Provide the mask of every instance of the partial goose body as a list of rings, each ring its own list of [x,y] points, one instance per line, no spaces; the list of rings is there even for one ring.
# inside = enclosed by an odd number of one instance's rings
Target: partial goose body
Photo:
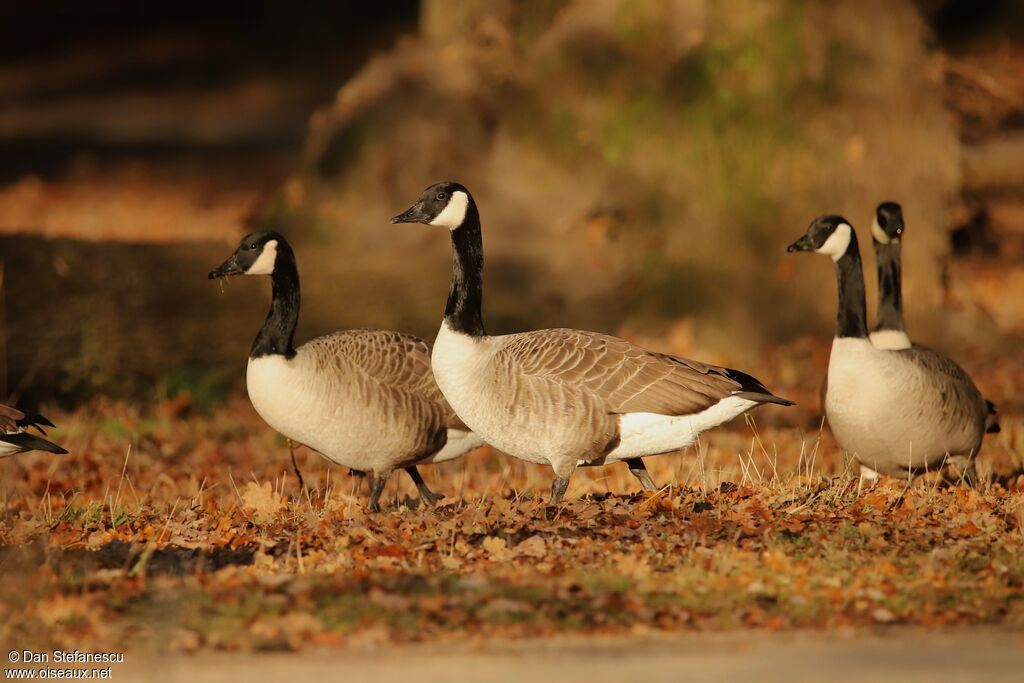
[[[498,336],[487,335],[482,324],[482,240],[478,209],[469,192],[456,183],[444,183],[428,188],[414,206],[391,221],[428,223],[450,229],[454,251],[453,280],[444,319],[432,352],[432,367],[440,389],[459,417],[487,443],[512,456],[533,463],[550,465],[555,471],[551,502],[559,502],[576,467],[625,461],[647,489],[654,487],[640,457],[676,451],[691,444],[702,431],[723,423],[761,403],[791,404],[773,395],[758,381],[742,372],[648,351],[616,337],[570,329],[553,329]]]
[[[44,427],[54,427],[53,423],[43,416],[0,403],[0,459],[29,451],[35,450],[59,454],[67,454],[67,450],[52,442],[27,430],[34,429],[45,437]]]
[[[437,382],[459,416],[495,448],[529,462],[550,465],[558,472],[580,465],[604,464],[680,450],[692,444],[701,432],[728,421],[762,402],[788,403],[772,395],[754,379],[739,372],[648,351],[611,336],[570,329],[554,329],[478,338],[456,331],[445,320],[435,342],[432,361]]]
[[[248,235],[230,259],[210,274],[210,278],[239,274],[264,274],[272,276],[273,296],[270,312],[252,347],[247,367],[246,386],[252,405],[264,421],[281,434],[316,451],[333,462],[373,476],[369,508],[379,510],[379,497],[392,470],[406,468],[426,502],[433,503],[438,497],[427,488],[415,465],[454,459],[483,443],[465,427],[445,400],[432,376],[429,345],[413,336],[395,332],[365,329],[343,331],[319,337],[296,348],[292,344],[300,303],[298,275],[293,253],[285,239],[274,232]]]
[[[946,373],[961,376],[970,383],[966,374],[951,360],[935,351],[911,342],[905,331],[901,283],[901,246],[905,225],[901,206],[894,202],[883,202],[877,207],[872,227],[872,240],[876,257],[878,284],[878,304],[876,324],[869,337],[873,345],[880,349],[895,350],[912,350],[929,357],[921,362],[932,366],[947,365]],[[995,403],[986,400],[986,433],[995,433],[1000,431]]]
[[[980,448],[987,410],[984,398],[963,371],[939,353],[920,347],[891,351],[877,348],[867,339],[847,337],[834,339],[829,363],[826,415],[837,441],[863,465],[880,474],[899,476],[940,468],[958,454],[973,459]]]
[[[869,339],[866,327],[866,307],[862,266],[855,233],[847,220],[837,216],[825,216],[814,220],[805,236],[789,247],[791,251],[814,251],[831,256],[835,262],[839,289],[837,328],[830,355],[824,401],[826,416],[837,442],[865,468],[865,478],[873,478],[875,473],[904,476],[938,468],[949,462],[957,463],[968,479],[974,479],[973,460],[980,448],[988,406],[969,377],[951,360],[929,349],[915,346],[894,350],[879,348]]]
[[[247,369],[247,390],[254,408],[270,427],[322,454],[335,463],[357,470],[379,472],[426,462],[439,462],[456,457],[482,444],[480,439],[471,436],[442,397],[430,369],[430,350],[426,343],[412,336],[395,332],[364,329],[339,332],[311,340],[295,349],[294,357],[272,354],[249,358]]]

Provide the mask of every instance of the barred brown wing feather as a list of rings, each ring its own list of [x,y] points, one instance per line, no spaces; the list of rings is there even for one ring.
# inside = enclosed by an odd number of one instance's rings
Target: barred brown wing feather
[[[18,422],[24,418],[25,414],[16,408],[4,404],[0,404],[0,431],[7,432],[16,431],[19,427]]]
[[[927,347],[915,345],[912,348],[898,351],[924,371],[933,389],[920,399],[930,403],[932,408],[949,424],[979,424],[984,425],[989,412],[988,404],[966,372],[956,363],[942,354]],[[928,411],[928,406],[921,406],[923,411]]]
[[[454,413],[438,387],[431,368],[430,348],[427,343],[414,336],[398,332],[367,329],[352,329],[311,340],[308,344],[324,347],[315,354],[321,363],[335,363],[362,375],[370,382],[388,393],[391,405],[401,405],[405,396],[413,396],[432,405],[439,413],[442,424],[448,428],[468,430],[466,426]]]
[[[706,409],[726,397],[744,388],[741,382],[729,377],[727,370],[672,356],[650,352],[621,339],[596,333],[566,329],[555,329],[515,335],[496,353],[495,363],[506,366],[509,376],[542,381],[552,389],[574,387],[582,392],[584,400],[594,401],[608,414],[646,412],[667,415],[693,414]]]

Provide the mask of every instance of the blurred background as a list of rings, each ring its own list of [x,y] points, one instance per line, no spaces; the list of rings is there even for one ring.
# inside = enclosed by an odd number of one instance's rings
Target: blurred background
[[[818,213],[844,213],[867,246],[874,205],[899,200],[906,214],[905,293],[911,337],[966,358],[965,368],[1019,356],[1024,318],[1024,4],[1013,0],[648,0],[394,0],[383,3],[305,2],[38,2],[0,4],[0,391],[20,401],[72,404],[97,394],[154,399],[185,393],[198,404],[216,401],[241,384],[249,345],[265,315],[270,286],[263,278],[239,278],[222,286],[205,278],[247,231],[279,230],[297,247],[304,301],[298,341],[335,329],[362,325],[399,329],[434,338],[451,275],[448,238],[434,230],[387,223],[428,184],[458,179],[472,190],[481,208],[486,252],[486,320],[492,333],[556,325],[616,333],[665,350],[750,369],[781,393],[801,386],[813,397],[825,362],[837,302],[828,261],[784,253]],[[874,260],[864,251],[870,299],[874,297]],[[985,388],[993,399],[1015,400],[997,388]]]

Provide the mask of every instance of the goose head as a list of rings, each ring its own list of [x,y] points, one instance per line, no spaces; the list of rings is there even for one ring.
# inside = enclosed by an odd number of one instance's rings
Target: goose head
[[[888,244],[899,240],[905,228],[901,206],[895,202],[884,202],[878,205],[872,227],[872,234],[874,241],[880,244]]]
[[[272,275],[280,259],[290,252],[290,246],[280,234],[272,232],[256,232],[248,235],[242,239],[235,251],[223,264],[209,273],[209,279],[240,275]]]
[[[421,223],[427,225],[444,227],[454,231],[461,227],[473,203],[473,199],[469,192],[463,185],[453,182],[443,182],[428,187],[410,208],[390,219],[392,224],[403,223]]]
[[[851,224],[843,217],[836,215],[825,215],[814,219],[810,224],[805,235],[800,238],[788,247],[787,252],[808,251],[828,255],[835,261],[839,261],[846,253],[855,237]]]

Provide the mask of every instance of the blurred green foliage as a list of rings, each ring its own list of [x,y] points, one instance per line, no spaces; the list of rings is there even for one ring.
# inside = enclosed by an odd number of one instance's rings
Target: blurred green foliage
[[[391,259],[360,263],[402,280],[421,276],[426,287],[446,276],[433,264],[428,272],[409,254],[439,256],[443,240],[428,242],[419,233],[382,231],[382,222],[431,181],[458,179],[472,188],[487,223],[489,320],[508,322],[509,329],[564,323],[568,307],[576,324],[608,329],[627,321],[651,327],[703,311],[718,316],[715,322],[774,337],[828,319],[823,303],[810,299],[754,326],[739,321],[782,292],[791,273],[777,264],[792,233],[822,211],[862,210],[897,194],[911,198],[922,223],[934,221],[956,179],[956,138],[926,67],[925,26],[911,4],[747,0],[727,3],[704,0],[642,1],[526,0],[519,2],[473,3],[470,24],[453,26],[448,15],[422,38],[399,44],[341,87],[335,102],[314,116],[305,165],[269,215],[298,234],[348,253],[390,253]],[[427,329],[437,306],[411,311],[409,298],[397,296],[383,304],[394,309],[392,317]],[[913,158],[921,171],[903,174],[899,158]],[[332,279],[357,264],[338,261]],[[533,277],[514,279],[513,266]],[[590,268],[595,277],[574,277]]]
[[[225,402],[234,379],[223,366],[211,366],[195,364],[185,364],[173,370],[165,376],[158,388],[158,398],[162,400],[170,400],[187,393],[192,406],[206,413],[212,408]]]

